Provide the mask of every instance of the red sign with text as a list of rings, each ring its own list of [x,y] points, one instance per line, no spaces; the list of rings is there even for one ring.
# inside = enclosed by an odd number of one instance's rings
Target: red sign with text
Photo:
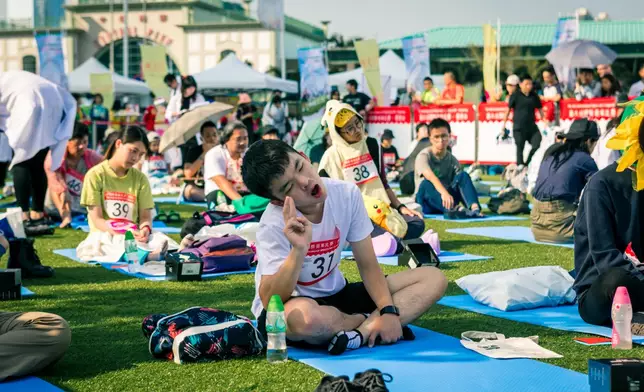
[[[509,105],[504,102],[493,102],[491,103],[481,103],[479,106],[479,116],[478,114],[479,121],[492,122],[502,122]],[[548,121],[554,120],[554,104],[551,102],[542,102],[544,115]],[[536,121],[540,121],[541,117],[538,110],[535,110],[535,117]],[[512,121],[513,117],[513,111],[511,111],[508,118],[508,121]]]
[[[367,123],[373,124],[396,123],[411,123],[410,111],[409,107],[402,107],[375,107],[370,111],[368,112],[367,119]]]
[[[595,98],[593,99],[587,99],[580,101],[573,99],[562,100],[560,106],[560,118],[563,120],[572,120],[582,118],[587,118],[590,120],[609,120],[613,118],[617,115],[616,100],[615,98]]]
[[[449,122],[474,122],[476,118],[475,107],[473,104],[461,104],[457,105],[442,106],[434,105],[423,106],[415,110],[415,122],[424,122],[428,123],[437,118],[441,118]]]

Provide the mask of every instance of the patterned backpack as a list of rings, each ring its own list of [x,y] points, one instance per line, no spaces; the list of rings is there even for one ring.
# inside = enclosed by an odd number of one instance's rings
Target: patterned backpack
[[[190,362],[221,360],[256,355],[262,352],[266,343],[259,332],[249,319],[221,310],[199,307],[193,307],[172,315],[158,314],[149,315],[143,320],[142,327],[144,336],[149,339],[149,352],[156,358],[173,360],[178,364]]]

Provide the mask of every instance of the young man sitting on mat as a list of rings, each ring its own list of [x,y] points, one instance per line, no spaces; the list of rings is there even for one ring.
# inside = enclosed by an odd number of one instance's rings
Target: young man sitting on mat
[[[450,218],[478,218],[482,217],[480,204],[476,190],[468,173],[462,170],[459,162],[451,153],[448,148],[450,139],[450,125],[446,120],[438,118],[431,121],[429,128],[431,145],[419,153],[415,161],[416,202],[421,205],[424,214],[448,214]],[[459,207],[460,203],[464,203],[464,207]]]
[[[401,272],[385,277],[378,264],[371,241],[372,223],[367,213],[360,190],[352,183],[320,177],[307,159],[282,141],[262,140],[252,145],[245,155],[242,168],[243,179],[250,192],[273,200],[263,214],[257,236],[258,265],[255,277],[256,292],[252,310],[257,319],[260,332],[265,333],[266,314],[264,309],[272,295],[279,294],[285,304],[288,341],[316,345],[327,345],[331,354],[340,354],[349,349],[356,349],[363,345],[391,344],[402,338],[413,339],[412,330],[403,327],[417,319],[444,294],[448,281],[439,269],[426,267]],[[348,283],[339,269],[341,251],[347,242],[351,245],[358,269],[364,282]]]
[[[575,250],[574,254],[576,277],[573,287],[577,293],[579,312],[583,320],[592,324],[609,326],[611,322],[611,310],[613,298],[618,287],[625,286],[628,290],[634,313],[632,324],[632,333],[644,336],[644,251],[644,97],[639,101],[633,101],[637,106],[627,108],[624,113],[622,124],[617,128],[615,136],[607,142],[607,147],[625,152],[620,160],[595,174],[585,187],[577,213],[575,228]]]

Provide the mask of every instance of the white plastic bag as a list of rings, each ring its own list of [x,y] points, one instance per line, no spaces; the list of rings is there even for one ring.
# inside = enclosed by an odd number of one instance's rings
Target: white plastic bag
[[[538,345],[538,336],[533,336],[525,338],[507,338],[501,334],[475,331],[468,331],[461,334],[461,344],[466,348],[488,357],[498,359],[527,358],[539,359],[562,358],[563,356]]]
[[[572,288],[574,280],[566,270],[557,266],[538,266],[466,276],[455,281],[457,285],[471,296],[477,302],[504,311],[509,311],[542,307],[552,307],[575,302],[576,295]]]

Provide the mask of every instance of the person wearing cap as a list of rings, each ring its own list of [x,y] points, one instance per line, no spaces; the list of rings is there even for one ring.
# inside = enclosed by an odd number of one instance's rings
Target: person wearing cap
[[[501,91],[497,96],[497,101],[504,102],[509,102],[510,98],[517,90],[520,83],[520,80],[518,76],[514,74],[507,77],[505,85],[506,89]]]
[[[389,129],[385,129],[381,137],[381,144],[383,160],[383,164],[388,171],[392,170],[399,166],[399,156],[398,152],[396,148],[392,143],[394,138],[393,132]]]
[[[148,177],[153,177],[160,178],[169,175],[169,164],[165,160],[164,155],[159,152],[160,141],[161,137],[157,132],[148,132],[147,136],[149,144],[149,149],[142,162],[140,170]]]
[[[636,335],[644,335],[644,240],[644,96],[629,103],[624,112],[621,123],[617,128],[614,137],[606,144],[609,148],[622,152],[620,160],[599,171],[590,179],[582,195],[575,223],[575,239],[574,260],[576,277],[573,287],[577,295],[579,314],[585,322],[596,325],[610,326],[612,302],[618,287],[622,286],[626,288],[630,297],[633,313],[631,332]]]
[[[68,142],[62,164],[56,170],[52,170],[52,156],[50,151],[45,160],[44,166],[48,184],[47,193],[45,199],[45,210],[50,217],[57,217],[62,220],[60,227],[65,228],[70,225],[73,213],[83,214],[87,211],[80,205],[80,199],[84,178],[88,170],[103,161],[103,157],[94,151],[88,148],[89,138],[89,131],[88,126],[76,121],[71,138]]]
[[[376,200],[387,207],[383,209],[379,207],[378,211],[386,211],[385,221],[378,223],[374,219],[374,229],[372,236],[376,237],[387,232],[395,236],[399,244],[398,250],[402,249],[400,240],[418,238],[424,231],[424,222],[422,214],[409,208],[399,201],[397,197],[390,187],[387,180],[380,146],[377,140],[366,135],[364,131],[364,120],[352,106],[333,100],[327,102],[327,108],[322,121],[329,131],[333,144],[325,151],[319,166],[320,176],[356,183],[366,201]]]
[[[532,194],[534,198],[531,215],[532,225],[532,231],[537,241],[557,243],[568,243],[573,241],[575,216],[582,191],[588,181],[598,170],[597,166],[591,155],[599,137],[598,127],[595,122],[584,119],[578,119],[573,122],[569,130],[564,136],[562,141],[551,146],[545,153],[539,171],[536,184]]]

